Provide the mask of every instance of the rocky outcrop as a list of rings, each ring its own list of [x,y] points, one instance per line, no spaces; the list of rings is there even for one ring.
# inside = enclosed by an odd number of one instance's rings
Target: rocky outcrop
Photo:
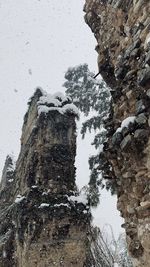
[[[48,95],[40,89],[37,89],[34,95],[29,102],[29,108],[24,118],[21,141],[21,150],[14,170],[11,156],[7,157],[0,188],[0,267],[42,267],[46,266],[57,267],[75,267],[91,266],[93,260],[91,255],[89,242],[90,230],[90,219],[91,217],[86,197],[78,193],[75,182],[75,169],[74,164],[76,152],[76,128],[75,119],[78,115],[76,107],[71,102],[69,98],[62,95],[63,94]]]
[[[146,267],[150,266],[150,50],[150,2],[139,0],[86,0],[84,10],[86,14],[85,21],[89,25],[97,40],[96,50],[98,53],[98,63],[99,71],[103,78],[111,89],[112,99],[112,113],[105,123],[108,133],[108,142],[104,144],[104,151],[100,156],[101,161],[105,162],[103,170],[104,177],[109,178],[109,182],[115,185],[118,197],[118,208],[125,220],[124,226],[127,236],[128,247],[135,267]]]

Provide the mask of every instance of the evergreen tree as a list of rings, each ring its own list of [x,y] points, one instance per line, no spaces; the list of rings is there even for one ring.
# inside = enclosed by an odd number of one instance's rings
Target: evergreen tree
[[[74,103],[79,109],[87,118],[82,124],[81,133],[83,139],[88,131],[91,132],[93,129],[95,132],[95,136],[92,144],[98,151],[97,155],[93,155],[93,156],[89,158],[89,167],[91,172],[90,177],[89,186],[85,189],[88,191],[88,195],[92,206],[96,206],[99,201],[99,187],[104,187],[100,165],[99,154],[102,150],[103,144],[106,140],[106,132],[103,122],[107,117],[109,113],[111,97],[110,98],[110,93],[104,81],[94,79],[94,73],[90,72],[87,64],[83,64],[76,67],[69,68],[65,75],[66,80],[63,86],[66,88],[67,95],[71,97]]]

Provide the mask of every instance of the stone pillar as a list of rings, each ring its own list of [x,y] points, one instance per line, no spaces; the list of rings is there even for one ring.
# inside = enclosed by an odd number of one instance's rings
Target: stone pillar
[[[70,99],[61,94],[49,95],[40,89],[37,89],[34,95],[29,102],[29,107],[24,119],[21,141],[21,151],[16,166],[12,192],[13,198],[10,208],[10,227],[13,234],[10,238],[13,249],[11,252],[12,260],[10,259],[8,264],[4,264],[4,256],[6,256],[9,248],[4,244],[0,246],[0,261],[4,267],[16,266],[19,267],[79,267],[91,267],[92,261],[88,236],[90,233],[90,216],[89,208],[86,197],[77,192],[75,181],[75,166],[74,166],[76,151],[76,128],[75,117],[78,117],[78,112],[76,107],[72,104]],[[4,212],[3,218],[4,220],[6,215]]]
[[[29,104],[29,109],[25,116],[21,140],[21,152],[17,163],[16,170],[18,181],[18,185],[21,195],[33,186],[36,186],[42,190],[46,190],[46,192],[57,193],[67,193],[72,190],[75,190],[75,166],[74,166],[76,151],[76,131],[75,116],[79,116],[74,112],[76,107],[72,105],[67,97],[61,100],[62,95],[50,96],[42,95],[42,91],[38,89]],[[71,110],[72,106],[74,109]]]

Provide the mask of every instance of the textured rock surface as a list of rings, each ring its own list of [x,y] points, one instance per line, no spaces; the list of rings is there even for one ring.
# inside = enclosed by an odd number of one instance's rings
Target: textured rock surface
[[[146,267],[150,266],[150,91],[150,30],[150,2],[142,0],[102,0],[86,0],[84,9],[85,13],[85,20],[93,32],[97,40],[96,50],[98,53],[98,62],[99,70],[102,76],[111,89],[112,97],[112,113],[106,123],[106,127],[108,131],[108,143],[104,148],[103,158],[108,162],[107,166],[113,167],[109,170],[103,169],[104,177],[110,176],[112,184],[116,184],[118,199],[118,208],[125,220],[124,226],[126,231],[129,250],[135,267]],[[125,118],[135,116],[135,121],[126,127],[122,127],[121,132],[115,132]]]
[[[5,165],[0,190],[0,266],[3,267],[47,267],[74,267],[92,266],[92,260],[88,238],[90,230],[90,216],[89,208],[85,200],[78,196],[75,183],[75,169],[74,165],[76,150],[76,126],[75,121],[76,111],[68,98],[65,98],[61,95],[46,98],[45,93],[38,89],[30,100],[28,112],[25,116],[21,140],[21,149],[19,157],[17,161],[15,170],[13,170],[11,157],[8,156]]]

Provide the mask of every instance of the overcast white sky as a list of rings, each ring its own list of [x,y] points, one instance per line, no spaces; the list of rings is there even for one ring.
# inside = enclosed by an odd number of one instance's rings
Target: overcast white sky
[[[27,108],[27,102],[29,98],[33,93],[35,87],[39,86],[51,93],[58,91],[65,91],[62,86],[64,79],[64,74],[69,66],[72,66],[87,62],[92,71],[97,72],[97,55],[94,49],[96,44],[94,36],[84,21],[83,17],[84,15],[83,11],[84,0],[4,0],[0,0],[0,72],[0,86],[1,90],[0,105],[0,171],[2,170],[5,158],[7,154],[14,151],[16,158],[19,151],[21,131],[23,121],[23,117]],[[112,224],[115,233],[119,232],[122,221],[116,209],[116,201],[114,197],[111,197],[109,193],[103,192],[100,206],[95,212],[95,220],[97,224],[102,226],[106,223]],[[88,182],[88,167],[87,162],[88,158],[88,154],[92,153],[90,146],[90,136],[82,143],[79,136],[77,163],[78,170],[77,175],[78,184],[81,186]]]

